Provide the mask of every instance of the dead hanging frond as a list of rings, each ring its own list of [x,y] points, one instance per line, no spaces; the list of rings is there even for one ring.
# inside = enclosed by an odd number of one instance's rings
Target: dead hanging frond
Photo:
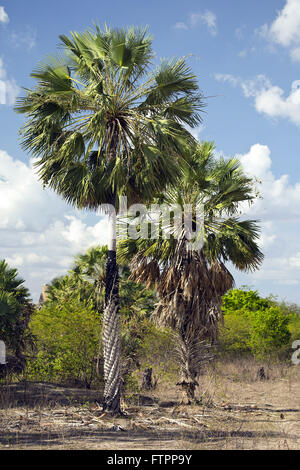
[[[219,290],[216,289],[216,279],[211,278],[213,272],[216,277],[219,271],[223,274],[222,266],[218,271],[212,271],[202,251],[188,251],[182,244],[171,263],[165,266],[160,275],[160,279],[157,288],[159,296],[159,301],[153,314],[153,319],[160,325],[184,332],[187,341],[192,341],[202,339],[206,339],[211,341],[216,339],[218,330],[218,320],[221,319],[221,300]]]
[[[234,287],[234,278],[224,264],[220,260],[216,260],[211,262],[209,270],[209,275],[215,291],[218,297],[222,297],[226,292]]]
[[[160,278],[160,271],[159,266],[156,260],[150,260],[142,253],[137,253],[132,260],[130,267],[131,273],[129,279],[139,283],[145,284],[146,287],[149,288],[154,286]]]

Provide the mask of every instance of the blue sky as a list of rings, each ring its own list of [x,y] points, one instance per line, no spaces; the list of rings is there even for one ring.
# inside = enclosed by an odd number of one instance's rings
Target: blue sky
[[[300,110],[300,0],[280,0],[243,2],[239,0],[157,1],[120,1],[108,2],[92,0],[54,0],[50,2],[10,0],[0,0],[0,239],[0,256],[18,268],[36,301],[42,283],[49,282],[55,275],[65,273],[71,264],[73,255],[98,242],[104,243],[106,239],[105,222],[95,216],[73,210],[55,195],[42,189],[32,169],[29,157],[19,147],[18,132],[24,118],[13,113],[13,103],[23,87],[32,85],[30,73],[41,59],[56,52],[60,34],[84,30],[92,26],[93,21],[115,27],[134,25],[148,25],[153,37],[153,47],[157,55],[156,59],[189,56],[189,63],[198,78],[201,91],[207,96],[203,124],[194,132],[200,140],[214,140],[218,154],[226,156],[239,156],[246,172],[258,177],[262,182],[259,189],[263,198],[244,212],[247,217],[260,219],[262,228],[261,246],[265,256],[264,264],[258,272],[251,274],[240,274],[234,271],[237,285],[246,284],[258,289],[263,295],[276,294],[282,299],[300,303],[300,241],[299,232],[300,210],[299,142]]]

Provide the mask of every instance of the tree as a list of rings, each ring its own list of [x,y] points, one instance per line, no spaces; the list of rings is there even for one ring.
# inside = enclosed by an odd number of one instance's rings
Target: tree
[[[31,74],[37,81],[36,87],[19,100],[16,111],[26,114],[28,119],[22,131],[22,146],[38,158],[37,165],[42,182],[64,197],[66,201],[80,208],[98,210],[101,204],[109,204],[108,210],[110,235],[106,268],[105,307],[103,327],[105,388],[104,395],[104,409],[113,414],[120,413],[119,311],[118,267],[116,261],[116,217],[112,205],[118,210],[118,196],[126,195],[129,203],[151,199],[179,176],[181,167],[178,162],[186,146],[194,140],[184,126],[196,127],[201,120],[199,116],[203,103],[196,79],[184,59],[164,61],[152,71],[151,66],[153,58],[152,40],[145,29],[134,28],[101,30],[97,25],[95,31],[59,36],[66,54],[61,58],[53,58],[42,64]]]
[[[7,347],[13,350],[16,355],[20,360],[21,356],[21,353],[25,346],[26,338],[26,331],[29,320],[33,310],[33,306],[30,300],[28,289],[23,285],[25,281],[19,277],[17,269],[9,267],[5,260],[0,260],[0,339],[4,341]]]
[[[71,272],[70,274],[55,278],[50,283],[46,285],[46,299],[42,304],[50,304],[57,303],[62,305],[66,302],[68,302],[75,298],[79,301],[85,302],[89,301],[93,301],[94,309],[97,310],[96,293],[93,285],[87,280],[83,279]]]
[[[255,199],[256,195],[252,179],[244,174],[238,161],[232,158],[226,161],[222,159],[216,160],[213,155],[214,144],[206,142],[191,146],[187,160],[189,164],[177,186],[171,186],[159,200],[169,205],[176,204],[184,210],[184,204],[190,204],[195,208],[202,208],[204,221],[203,229],[194,238],[194,242],[201,241],[196,239],[203,236],[203,246],[198,249],[190,249],[186,242],[186,229],[183,227],[176,237],[174,223],[169,226],[170,239],[163,238],[160,230],[160,238],[156,240],[147,239],[127,240],[121,242],[122,254],[127,259],[132,258],[132,279],[155,287],[159,296],[159,301],[153,315],[160,324],[170,326],[179,333],[179,354],[182,376],[179,384],[184,388],[185,400],[189,401],[194,398],[194,391],[197,384],[196,378],[202,363],[209,355],[204,340],[215,341],[218,331],[218,323],[221,318],[221,300],[224,293],[234,285],[234,279],[224,264],[230,261],[240,270],[256,270],[264,258],[256,242],[259,236],[258,226],[255,221],[239,219],[236,215],[240,207],[240,203],[246,201],[250,203]],[[194,213],[192,218],[194,229],[199,225]]]

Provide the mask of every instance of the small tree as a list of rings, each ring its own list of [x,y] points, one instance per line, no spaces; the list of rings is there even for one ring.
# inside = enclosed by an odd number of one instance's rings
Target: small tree
[[[245,174],[238,160],[234,158],[226,160],[214,158],[214,143],[204,142],[188,147],[185,157],[188,164],[176,184],[169,187],[159,199],[170,207],[175,205],[183,211],[185,204],[190,204],[194,211],[200,207],[203,212],[203,227],[199,226],[199,237],[204,236],[200,248],[193,250],[187,247],[186,240],[187,230],[180,221],[180,236],[177,228],[168,221],[165,227],[158,226],[159,239],[151,239],[123,240],[120,245],[122,255],[126,260],[131,259],[132,279],[155,288],[159,298],[153,316],[159,325],[170,327],[178,333],[178,353],[181,369],[181,380],[177,383],[183,387],[185,401],[189,402],[194,399],[195,388],[198,384],[196,380],[203,364],[211,357],[206,342],[212,343],[217,338],[219,322],[222,318],[221,307],[221,299],[225,292],[234,286],[234,279],[225,265],[230,261],[237,269],[246,271],[258,269],[264,257],[258,246],[259,228],[255,220],[241,220],[238,215],[242,201],[251,203],[257,198],[253,180]],[[163,237],[161,227],[169,231],[169,238]],[[192,225],[197,228],[197,218],[193,216]]]

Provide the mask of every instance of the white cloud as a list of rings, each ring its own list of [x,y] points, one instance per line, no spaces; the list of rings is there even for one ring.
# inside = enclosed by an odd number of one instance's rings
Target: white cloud
[[[261,183],[256,184],[261,197],[253,205],[243,204],[241,209],[245,218],[258,220],[261,228],[261,237],[259,243],[264,254],[265,258],[261,268],[253,274],[243,275],[234,270],[234,277],[242,284],[253,285],[267,296],[270,292],[281,293],[282,298],[288,295],[288,299],[300,303],[300,292],[295,288],[300,282],[300,243],[299,234],[300,212],[300,177],[298,182],[291,184],[288,175],[282,174],[277,177],[273,174],[271,152],[268,146],[257,143],[251,146],[247,153],[235,155],[241,162],[246,173],[252,176],[258,177]]]
[[[217,73],[213,75],[217,81],[227,82],[234,86],[236,86],[240,83],[240,79],[230,74],[225,74]]]
[[[201,23],[206,25],[211,35],[214,36],[217,34],[216,15],[212,12],[208,10],[204,11],[206,12],[200,13],[191,13],[190,16],[190,23],[192,27],[194,27]]]
[[[268,33],[275,42],[284,46],[288,46],[294,43],[300,43],[300,0],[287,0],[285,5],[281,12],[279,12],[278,16],[268,29]]]
[[[292,267],[300,268],[300,251],[298,252],[293,256],[291,258],[290,256],[289,263]]]
[[[264,24],[258,31],[259,35],[267,39],[271,43],[280,45],[284,47],[291,48],[290,55],[293,61],[300,61],[299,47],[300,45],[300,0],[287,0],[282,10],[278,14],[277,18],[270,24],[272,25]]]
[[[47,189],[43,189],[32,166],[32,160],[29,166],[19,160],[15,160],[6,152],[0,149],[0,259],[6,259],[10,265],[18,268],[36,301],[40,292],[41,285],[50,281],[53,277],[64,274],[70,268],[75,255],[86,250],[90,246],[107,243],[107,221],[105,217],[92,216],[78,211],[69,206],[53,192]]]
[[[0,23],[7,23],[9,22],[9,18],[3,6],[0,6]]]
[[[185,24],[187,23],[181,22],[177,22],[174,26],[175,29],[180,29],[187,30],[188,28],[189,27]]]
[[[242,155],[237,155],[242,164],[244,171],[252,176],[256,176],[260,178],[265,177],[271,177],[270,170],[272,162],[270,156],[271,152],[267,145],[256,144],[251,147],[249,153]]]
[[[300,81],[296,80],[292,82],[289,94],[286,97],[284,90],[278,86],[273,85],[267,77],[263,75],[259,75],[251,80],[244,80],[239,77],[236,77],[230,74],[215,74],[215,80],[220,81],[227,82],[234,86],[238,85],[242,88],[244,95],[248,98],[254,98],[255,109],[260,113],[264,114],[272,118],[285,118],[289,120],[294,124],[300,127]]]
[[[191,13],[188,18],[187,22],[177,22],[173,27],[177,29],[187,30],[195,27],[199,25],[199,24],[203,24],[207,26],[209,33],[213,36],[217,36],[217,19],[215,13],[206,9],[203,13]]]
[[[20,89],[16,82],[13,78],[9,79],[7,78],[7,74],[5,69],[4,66],[3,61],[0,56],[0,105],[12,105],[14,104],[20,90]]]
[[[293,48],[290,52],[290,56],[293,62],[300,62],[300,47],[295,47],[297,48]]]
[[[251,147],[248,153],[244,154],[237,154],[236,156],[241,162],[245,172],[250,175],[258,177],[261,182],[258,186],[258,189],[262,198],[257,200],[254,205],[247,209],[247,214],[251,214],[256,217],[261,218],[264,222],[285,221],[288,223],[300,222],[300,180],[292,186],[289,182],[289,176],[284,174],[277,178],[273,175],[272,168],[271,152],[268,146],[257,143]]]

